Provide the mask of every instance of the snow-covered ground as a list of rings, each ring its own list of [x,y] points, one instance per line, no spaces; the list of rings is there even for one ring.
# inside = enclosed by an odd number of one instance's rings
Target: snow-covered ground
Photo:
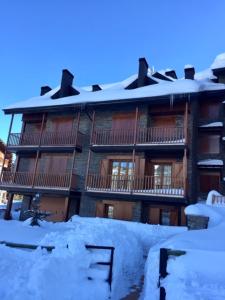
[[[150,249],[146,265],[144,293],[143,299],[148,300],[150,294],[152,300],[159,300],[158,280],[159,276],[159,248],[167,248],[177,250],[185,250],[187,254],[177,257],[170,257],[168,261],[167,270],[169,274],[165,279],[161,280],[161,285],[166,288],[166,300],[195,300],[199,299],[206,300],[225,300],[225,241],[224,237],[225,227],[225,206],[216,206],[204,204],[197,204],[186,207],[186,213],[190,214],[208,216],[209,218],[209,225],[208,229],[183,232],[173,237],[162,243],[156,245]]]
[[[165,287],[167,300],[220,300],[225,299],[225,241],[224,237],[225,227],[225,206],[213,201],[213,195],[220,196],[217,192],[211,191],[205,204],[200,204],[191,205],[186,208],[186,214],[209,216],[209,226],[207,230],[195,230],[189,231],[184,227],[171,227],[97,218],[83,218],[75,216],[68,223],[61,223],[41,222],[41,227],[31,227],[28,221],[20,222],[16,220],[10,221],[0,220],[0,241],[55,246],[55,250],[48,254],[46,250],[38,249],[34,251],[30,251],[10,248],[2,244],[0,246],[0,299],[7,300],[20,300],[24,299],[33,300],[53,299],[68,300],[78,299],[82,300],[93,299],[104,300],[111,296],[112,300],[119,300],[128,294],[132,286],[140,284],[142,276],[144,275],[144,285],[140,300],[159,300],[159,294],[158,282],[159,276],[159,248],[166,248],[186,251],[186,254],[178,257],[169,257],[167,267],[168,276],[161,280],[161,286]],[[113,268],[113,280],[111,293],[105,280],[108,275],[108,266],[96,266],[97,261],[109,261],[109,252],[105,250],[87,250],[84,245],[115,246],[115,254]]]
[[[90,251],[85,248],[85,244],[115,246],[115,255],[113,269],[113,279],[111,299],[120,299],[129,293],[130,287],[140,282],[144,270],[145,258],[150,248],[159,242],[163,242],[174,235],[187,230],[183,227],[170,227],[96,218],[82,218],[77,216],[67,223],[58,223],[42,222],[42,227],[32,227],[26,222],[0,220],[0,241],[46,245],[53,245],[57,248],[50,254],[43,250],[28,251],[15,249],[0,245],[0,256],[1,260],[0,269],[0,299],[9,300],[32,299],[36,300],[51,299],[69,300],[77,299],[81,300],[92,299],[108,299],[110,294],[108,285],[105,281],[108,274],[108,268],[97,269],[93,266],[96,261],[109,261],[109,255],[107,251]],[[94,280],[88,280],[88,276],[94,278]]]

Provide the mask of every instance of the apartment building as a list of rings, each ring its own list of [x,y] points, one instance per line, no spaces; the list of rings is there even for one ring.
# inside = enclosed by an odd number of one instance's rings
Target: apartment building
[[[11,156],[9,153],[5,159],[5,146],[4,142],[0,139],[0,175],[3,169],[7,170],[11,165]],[[0,191],[0,203],[5,203],[7,200],[7,191],[1,190]]]
[[[13,171],[3,171],[1,177],[1,188],[7,190],[11,195],[5,217],[9,218],[13,194],[23,194],[23,208],[20,216],[23,220],[23,212],[30,208],[33,197],[39,193],[42,210],[52,212],[48,220],[59,221],[68,220],[74,213],[83,216],[102,217],[169,225],[181,225],[185,223],[184,210],[185,206],[205,198],[210,190],[215,189],[223,193],[225,188],[224,159],[224,137],[225,63],[224,57],[218,56],[212,66],[205,71],[196,73],[193,66],[187,65],[184,70],[184,78],[178,79],[175,70],[152,71],[144,57],[139,60],[138,73],[121,82],[103,85],[96,85],[84,88],[73,85],[73,75],[67,70],[63,70],[60,87],[55,89],[45,86],[41,88],[41,95],[5,108],[4,113],[12,115],[7,146],[7,152],[17,154],[16,164]],[[11,132],[14,114],[23,114],[23,127],[20,133]]]

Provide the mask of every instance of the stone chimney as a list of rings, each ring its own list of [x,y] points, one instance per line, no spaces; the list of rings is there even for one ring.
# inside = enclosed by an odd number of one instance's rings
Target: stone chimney
[[[189,79],[194,80],[195,70],[193,66],[191,65],[187,65],[184,67],[185,79]]]
[[[70,73],[67,69],[63,69],[62,74],[61,84],[60,91],[61,97],[65,97],[70,95],[70,90],[71,90],[74,77],[72,73]]]
[[[101,89],[101,87],[99,85],[95,84],[93,85],[92,86],[92,91],[94,92],[102,90]]]
[[[147,75],[148,71],[148,67],[149,67],[147,62],[145,58],[139,58],[139,62],[138,79],[137,86],[140,87],[144,86],[145,84],[145,79]]]
[[[42,86],[41,89],[40,96],[42,96],[46,94],[47,93],[52,90],[49,86]]]
[[[177,79],[177,76],[175,70],[167,70],[165,73],[165,75],[170,77],[174,79]]]

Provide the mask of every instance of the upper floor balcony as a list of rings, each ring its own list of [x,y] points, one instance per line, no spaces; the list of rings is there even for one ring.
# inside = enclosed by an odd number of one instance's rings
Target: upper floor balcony
[[[16,191],[24,190],[28,191],[32,190],[37,191],[44,191],[51,190],[51,192],[56,192],[58,193],[73,190],[78,190],[79,182],[79,176],[73,173],[60,173],[56,174],[52,173],[43,173],[19,172],[3,171],[2,176],[0,183],[0,188],[3,188],[9,191],[11,190]]]
[[[147,196],[157,196],[176,197],[185,198],[185,186],[184,179],[179,177],[164,176],[163,178],[160,176],[151,176],[129,175],[108,175],[104,176],[97,174],[89,174],[87,178],[86,189],[89,192],[109,193],[124,194],[140,195]]]
[[[183,127],[168,127],[157,127],[137,128],[136,133],[133,128],[129,129],[128,128],[124,129],[106,129],[96,128],[93,133],[92,137],[91,142],[92,147],[105,146],[105,147],[110,146],[119,146],[151,147],[167,147],[176,146],[181,147],[186,144],[186,138],[185,131]]]
[[[68,148],[75,147],[79,150],[81,150],[83,141],[84,134],[79,131],[78,132],[74,131],[68,131],[52,132],[44,131],[43,133],[39,132],[32,132],[14,133],[10,133],[8,143],[8,148],[23,148],[21,149],[29,148],[38,147],[45,148],[58,147]]]

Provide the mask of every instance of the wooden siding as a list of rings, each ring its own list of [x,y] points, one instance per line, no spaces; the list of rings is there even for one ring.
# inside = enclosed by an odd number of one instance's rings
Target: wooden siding
[[[97,201],[96,206],[96,217],[105,217],[105,205],[109,205],[113,206],[114,210],[113,214],[114,212],[113,218],[116,219],[122,220],[126,220],[128,221],[132,219],[132,211],[134,203],[133,202],[113,201],[108,200],[104,200],[102,201]]]
[[[202,133],[199,137],[199,152],[202,154],[216,154],[220,153],[220,136],[221,135],[217,134]]]
[[[68,205],[68,198],[66,197],[59,197],[43,196],[42,198],[41,196],[40,209],[43,211],[51,213],[51,214],[47,219],[47,220],[56,222],[57,221],[64,221],[66,217],[67,213]]]

